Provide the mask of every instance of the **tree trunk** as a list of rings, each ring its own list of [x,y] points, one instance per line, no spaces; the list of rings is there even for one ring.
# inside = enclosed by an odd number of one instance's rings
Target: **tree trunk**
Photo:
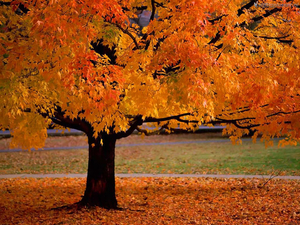
[[[115,166],[114,162],[115,158],[115,151],[116,137],[112,135],[105,134],[98,137],[97,138],[93,137],[93,133],[88,135],[89,148],[89,152],[88,171],[87,176],[86,189],[83,197],[80,203],[85,205],[92,206],[98,206],[110,209],[117,208],[117,202],[115,194]]]

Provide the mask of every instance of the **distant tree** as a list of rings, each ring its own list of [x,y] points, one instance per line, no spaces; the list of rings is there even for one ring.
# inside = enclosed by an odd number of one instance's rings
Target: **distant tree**
[[[95,205],[108,208],[116,208],[114,160],[116,140],[128,136],[145,123],[170,130],[179,126],[183,129],[192,130],[205,123],[224,123],[229,124],[226,132],[237,138],[250,129],[257,134],[262,133],[265,140],[278,135],[288,134],[291,141],[299,139],[299,118],[299,10],[295,1],[285,1],[288,6],[276,5],[283,1],[259,1],[229,0],[221,1],[163,0],[159,1],[129,0],[88,0],[31,0],[25,1],[20,0],[11,2],[0,2],[0,58],[1,62],[0,95],[0,128],[11,130],[13,137],[12,145],[20,145],[25,149],[42,147],[47,136],[46,128],[52,123],[65,127],[81,130],[88,136],[89,156],[86,190],[80,204]],[[148,22],[139,25],[138,18],[150,13]]]

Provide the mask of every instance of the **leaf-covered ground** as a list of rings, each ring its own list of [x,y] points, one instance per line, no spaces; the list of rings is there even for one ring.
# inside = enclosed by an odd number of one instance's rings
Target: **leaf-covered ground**
[[[91,209],[74,207],[64,208],[59,208],[79,201],[85,186],[85,179],[75,178],[53,179],[48,178],[44,179],[0,179],[0,224],[300,224],[300,181],[272,180],[262,187],[265,181],[256,179],[251,180],[239,179],[168,178],[117,178],[116,181],[118,201],[123,210],[107,210],[96,207]]]

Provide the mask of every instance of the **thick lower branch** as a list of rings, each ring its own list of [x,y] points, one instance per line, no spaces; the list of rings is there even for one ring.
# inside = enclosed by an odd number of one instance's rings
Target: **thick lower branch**
[[[178,115],[174,116],[173,116],[162,118],[157,118],[149,117],[145,118],[143,122],[162,122],[172,120],[172,119],[176,120],[180,120],[184,121],[179,117],[187,116],[191,116],[193,114],[189,113],[185,113],[181,114]],[[187,120],[186,122],[188,122]]]
[[[116,134],[115,135],[116,139],[118,139],[122,138],[127,137],[132,134],[135,129],[140,125],[142,125],[143,122],[142,117],[143,116],[136,116],[133,120],[131,124],[129,129],[128,130],[124,132],[120,132]]]

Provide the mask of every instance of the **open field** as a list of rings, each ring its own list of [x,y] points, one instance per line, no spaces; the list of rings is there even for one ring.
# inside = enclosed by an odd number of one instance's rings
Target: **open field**
[[[117,144],[150,143],[193,141],[217,139],[226,142],[197,143],[161,145],[148,146],[148,145],[121,147],[116,147],[116,173],[164,173],[203,174],[207,173],[220,174],[261,174],[300,175],[300,148],[288,146],[284,148],[278,148],[276,141],[274,146],[266,149],[263,143],[257,143],[255,144],[250,141],[244,141],[242,145],[233,145],[218,134],[213,133],[209,134],[191,134],[169,135],[151,136],[143,139],[136,135],[131,136],[125,139],[121,139]],[[0,153],[0,174],[41,173],[86,173],[87,169],[87,163],[88,153],[86,148],[79,150],[43,151]],[[46,147],[69,146],[86,146],[86,139],[83,135],[71,137],[52,137],[47,140]],[[2,139],[0,142],[0,149],[8,148],[8,139]]]
[[[272,180],[262,187],[262,180],[252,179],[221,179],[199,178],[116,178],[117,199],[122,210],[107,210],[96,207],[90,209],[86,208],[79,209],[74,205],[67,208],[58,208],[78,202],[85,189],[85,179],[81,178],[37,179],[2,179],[0,183],[0,224],[84,224],[187,224],[300,224],[300,181]]]

